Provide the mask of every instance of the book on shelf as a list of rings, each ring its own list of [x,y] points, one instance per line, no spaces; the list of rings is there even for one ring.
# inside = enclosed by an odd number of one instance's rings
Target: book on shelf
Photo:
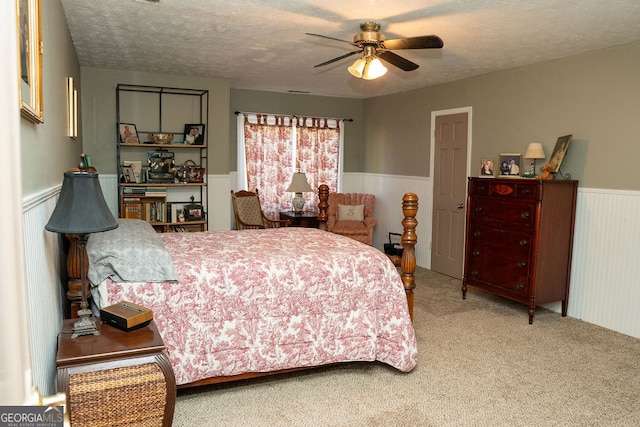
[[[155,198],[150,198],[143,195],[137,197],[133,196],[123,196],[121,200],[121,212],[124,218],[132,218],[141,219],[150,222],[165,222],[167,217],[166,208],[166,203],[163,197],[159,200]]]
[[[146,187],[145,195],[148,196],[165,196],[167,195],[167,191],[166,187],[148,187],[147,189]]]
[[[124,194],[139,194],[144,195],[146,192],[146,187],[126,187],[126,186],[122,188],[123,195]]]

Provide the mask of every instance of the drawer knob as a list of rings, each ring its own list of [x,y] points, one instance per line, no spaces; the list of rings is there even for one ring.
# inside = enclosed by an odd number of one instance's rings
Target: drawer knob
[[[529,212],[525,211],[521,213],[521,217],[524,219],[528,219],[530,216]]]
[[[518,290],[522,290],[526,287],[525,286],[523,283],[520,283],[516,284],[515,288]]]
[[[473,236],[475,237],[479,237],[481,234],[481,232],[476,230],[476,231],[473,232]]]
[[[528,245],[528,240],[524,239],[523,239],[519,241],[520,246],[522,246],[523,247]]]
[[[518,262],[518,266],[521,268],[526,268],[527,264],[527,263],[523,261],[519,261],[521,262]]]
[[[474,210],[474,212],[479,213],[483,212],[482,211],[482,207],[476,207]]]
[[[528,188],[523,188],[522,191],[523,194],[528,194],[530,193],[530,189]]]
[[[477,277],[479,273],[478,272],[477,270],[473,270],[471,273],[471,276],[476,277]]]
[[[478,251],[473,251],[472,254],[474,257],[478,257],[480,254],[480,252]]]

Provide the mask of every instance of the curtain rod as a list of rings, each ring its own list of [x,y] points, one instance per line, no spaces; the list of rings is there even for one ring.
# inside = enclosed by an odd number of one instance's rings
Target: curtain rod
[[[321,119],[325,119],[342,120],[348,122],[353,122],[354,120],[350,118],[344,118],[324,117],[306,116],[302,116],[287,114],[265,113],[245,112],[239,111],[235,111],[234,113],[235,115],[242,114],[249,115],[247,114],[266,115],[279,115],[290,116],[296,118],[303,118],[312,117]]]

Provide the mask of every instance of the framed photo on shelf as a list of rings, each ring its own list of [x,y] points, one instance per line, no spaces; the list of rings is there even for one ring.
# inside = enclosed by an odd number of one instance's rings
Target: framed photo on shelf
[[[491,178],[494,177],[494,161],[491,159],[482,159],[481,162],[479,177],[487,177]]]
[[[499,162],[500,172],[499,177],[505,177],[514,178],[521,176],[522,153],[499,153]]]
[[[205,124],[185,124],[184,135],[184,144],[193,145],[204,145]]]
[[[557,173],[560,169],[560,167],[572,140],[572,133],[558,138],[551,156],[549,162],[549,166],[548,171],[552,173]]]
[[[124,123],[120,123],[119,126],[120,141],[124,144],[138,144],[139,140],[135,124]]]
[[[122,178],[124,183],[136,183],[134,168],[132,165],[123,165],[121,166],[122,174]]]

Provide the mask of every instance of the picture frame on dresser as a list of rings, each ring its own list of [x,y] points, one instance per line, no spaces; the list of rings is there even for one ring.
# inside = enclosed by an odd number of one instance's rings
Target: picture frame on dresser
[[[570,144],[572,140],[572,134],[565,135],[558,138],[548,164],[548,171],[552,173],[557,173],[560,169],[560,167],[563,161]]]
[[[522,154],[520,153],[500,153],[499,156],[499,177],[504,178],[518,178],[521,176]]]
[[[482,159],[481,162],[480,168],[479,177],[489,178],[493,178],[494,176],[494,163],[493,159]]]

